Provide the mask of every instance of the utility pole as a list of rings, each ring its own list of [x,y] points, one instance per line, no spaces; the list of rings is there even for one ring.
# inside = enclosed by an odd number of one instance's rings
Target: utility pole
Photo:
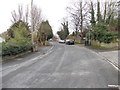
[[[34,30],[32,29],[34,29],[33,24],[33,0],[31,0],[31,36],[32,48],[33,53],[34,51],[34,47],[35,49],[34,42],[34,38],[33,34]]]

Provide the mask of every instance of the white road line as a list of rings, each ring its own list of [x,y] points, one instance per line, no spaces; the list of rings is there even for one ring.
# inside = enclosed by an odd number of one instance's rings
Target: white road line
[[[84,47],[82,47],[91,51],[99,56],[101,56],[101,57],[105,59],[103,60],[105,60],[113,66],[116,70],[120,71],[120,69],[115,65],[111,62],[110,61],[110,60],[98,53],[90,49]],[[78,44],[77,47],[79,47]]]
[[[113,67],[119,71],[120,71],[120,69],[118,67],[108,60],[106,61],[111,64]]]
[[[20,64],[15,64],[17,65],[10,66],[6,68],[1,70],[0,72],[1,72],[10,68],[15,67],[28,63],[32,61],[34,61],[38,59],[41,59],[51,53],[53,51],[50,51],[54,48],[54,44],[46,53],[46,54],[38,56],[28,61],[24,62]],[[15,68],[15,70],[16,70],[16,69]]]
[[[63,62],[66,54],[66,46],[62,57],[60,62],[59,63],[59,64],[55,70],[54,73],[56,73],[59,69]]]
[[[107,61],[107,62],[113,66],[116,70],[120,71],[120,69],[108,59],[100,54],[98,53],[96,54],[101,55],[102,58],[103,56],[103,60]]]
[[[120,85],[108,85],[109,88],[118,88],[120,90]]]

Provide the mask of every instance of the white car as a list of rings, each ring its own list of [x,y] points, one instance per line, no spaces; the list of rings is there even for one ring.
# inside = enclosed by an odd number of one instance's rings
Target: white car
[[[59,43],[65,43],[65,40],[59,40]]]

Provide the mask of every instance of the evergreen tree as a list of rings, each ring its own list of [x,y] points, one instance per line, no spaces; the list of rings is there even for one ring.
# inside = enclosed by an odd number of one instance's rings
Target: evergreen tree
[[[100,10],[100,1],[98,0],[97,3],[97,19],[98,23],[102,21],[102,18]]]
[[[61,40],[65,40],[66,39],[64,30],[60,30],[62,31],[58,31],[57,33],[59,36]]]
[[[63,23],[61,23],[62,27],[62,29],[56,33],[59,35],[60,39],[64,40],[65,39],[66,39],[69,34],[68,21],[67,21]]]
[[[52,28],[50,25],[48,19],[47,21],[43,21],[40,25],[39,30],[39,34],[42,36],[44,32],[44,35],[46,35],[46,40],[48,40],[52,38],[53,37],[53,33]]]
[[[69,30],[68,25],[68,21],[67,21],[63,23],[60,24],[62,24],[65,36],[65,39],[69,34]]]
[[[92,26],[96,24],[95,18],[94,14],[95,14],[93,6],[93,2],[91,0],[91,13],[90,11],[91,15],[91,21],[90,22]]]

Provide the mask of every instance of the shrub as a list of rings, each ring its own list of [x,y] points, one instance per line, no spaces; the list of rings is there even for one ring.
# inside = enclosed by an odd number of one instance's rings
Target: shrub
[[[32,49],[32,45],[31,44],[27,45],[12,45],[5,43],[3,43],[2,46],[2,56],[7,56],[16,55],[21,53]]]
[[[93,27],[91,33],[90,31],[90,35],[88,32],[86,35],[88,40],[90,36],[90,39],[94,40],[98,40],[101,44],[102,42],[105,43],[111,43],[112,41],[117,39],[118,37],[118,33],[109,31],[109,29],[107,25],[103,23],[98,23],[97,25]]]
[[[100,38],[99,41],[105,43],[111,43],[113,40],[118,38],[118,34],[113,32],[107,32],[103,35],[104,36]]]
[[[2,53],[0,55],[5,56],[10,55],[8,56],[12,55],[16,55],[25,51],[27,51],[31,49],[32,47],[31,41],[29,28],[27,24],[26,23],[22,21],[18,21],[18,22],[13,24],[10,28],[9,30],[8,28],[7,35],[8,37],[9,35],[9,40],[7,40],[7,41],[2,43]]]

